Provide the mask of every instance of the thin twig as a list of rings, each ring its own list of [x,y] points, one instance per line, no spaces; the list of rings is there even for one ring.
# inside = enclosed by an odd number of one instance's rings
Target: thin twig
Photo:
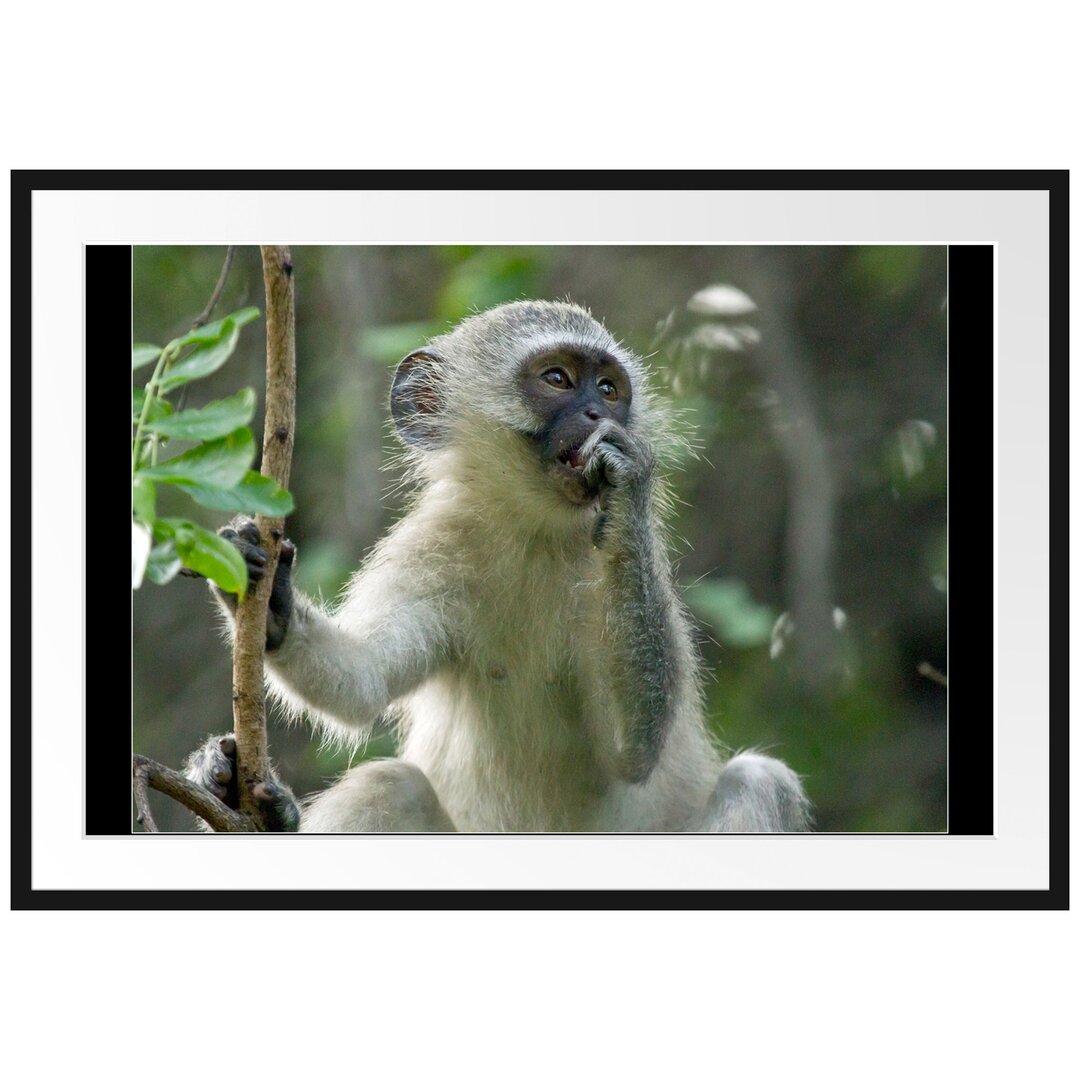
[[[228,245],[223,266],[214,290],[206,306],[202,312],[194,321],[191,328],[196,329],[207,323],[214,308],[219,300],[227,279],[236,250],[235,245]]]
[[[243,815],[232,810],[223,803],[177,772],[151,759],[135,754],[132,758],[133,781],[139,815],[149,833],[158,831],[148,812],[146,801],[146,786],[150,787],[174,799],[205,820],[215,832],[248,832],[257,831],[254,823]]]
[[[148,788],[149,780],[146,768],[136,765],[133,761],[133,792],[136,805],[138,811],[137,822],[143,825],[144,831],[149,832],[158,832],[159,830],[152,815],[148,799]]]
[[[204,310],[191,324],[191,330],[196,329],[206,324],[224,289],[235,253],[235,246],[230,244],[227,248],[223,266],[213,292]],[[141,446],[141,434],[155,393],[147,392],[133,443],[133,472],[136,466]],[[176,357],[175,352],[171,357],[163,350],[148,389],[156,384],[165,366]],[[155,432],[150,439],[151,463],[156,465],[159,437]],[[186,401],[188,386],[184,385],[181,389],[176,405],[177,410],[181,409]]]
[[[946,688],[948,687],[948,678],[928,661],[923,661],[918,664],[917,670],[920,675]]]

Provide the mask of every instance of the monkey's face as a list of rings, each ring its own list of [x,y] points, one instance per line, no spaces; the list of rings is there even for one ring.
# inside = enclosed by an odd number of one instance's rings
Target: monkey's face
[[[402,359],[394,376],[389,406],[399,435],[409,449],[409,461],[426,483],[447,479],[468,490],[476,511],[528,530],[580,531],[589,507],[598,508],[616,475],[610,468],[611,447],[632,440],[654,443],[658,412],[641,364],[583,309],[567,303],[519,300],[474,316]]]
[[[581,448],[605,420],[625,426],[629,417],[632,394],[630,378],[621,362],[602,350],[568,348],[543,352],[527,361],[521,371],[521,389],[528,406],[539,422],[539,427],[530,437],[546,473],[570,502],[579,505],[591,503],[600,493],[602,481],[594,470],[589,470]]]

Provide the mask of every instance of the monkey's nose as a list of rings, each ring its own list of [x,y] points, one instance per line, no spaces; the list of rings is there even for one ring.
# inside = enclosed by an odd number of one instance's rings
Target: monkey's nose
[[[591,420],[595,421],[599,421],[601,417],[599,410],[593,406],[588,406],[584,411],[584,415]]]

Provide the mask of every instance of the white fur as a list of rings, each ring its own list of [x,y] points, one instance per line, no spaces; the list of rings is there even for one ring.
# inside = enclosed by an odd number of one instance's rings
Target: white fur
[[[295,712],[306,711],[328,737],[361,740],[391,704],[400,726],[400,763],[361,766],[306,807],[302,829],[327,831],[379,828],[489,830],[754,830],[802,828],[806,805],[798,780],[782,763],[744,754],[725,767],[706,733],[687,616],[673,603],[674,643],[688,666],[658,762],[641,784],[619,779],[620,728],[607,687],[613,662],[604,558],[590,543],[596,509],[572,505],[555,489],[522,437],[494,419],[497,403],[506,401],[497,334],[480,334],[491,313],[478,317],[474,350],[491,370],[448,410],[456,426],[443,448],[408,453],[421,491],[409,514],[381,541],[352,581],[336,611],[325,610],[299,595],[283,645],[267,657],[271,687]],[[670,431],[648,387],[639,360],[619,350],[633,383],[633,431],[661,452]],[[558,327],[584,324],[581,310],[552,304]],[[619,347],[590,319],[588,331],[609,351]],[[658,485],[655,516],[658,520],[666,497]]]
[[[588,518],[572,539],[508,529],[505,508],[470,504],[464,513],[449,479],[431,487],[412,512],[380,543],[332,615],[299,598],[284,646],[269,658],[273,686],[294,708],[307,710],[328,736],[361,738],[393,701],[400,721],[402,760],[418,767],[429,779],[446,814],[461,830],[714,830],[739,831],[800,827],[804,805],[798,781],[783,763],[762,756],[740,755],[721,771],[722,760],[707,737],[696,693],[680,704],[658,765],[644,784],[628,784],[615,778],[616,733],[606,727],[602,700],[605,665],[603,642],[580,648],[603,600],[600,557],[588,544]],[[356,828],[389,817],[401,828],[415,828],[418,818],[412,800],[386,810],[389,794],[381,785],[363,786],[364,765],[305,812],[303,829]]]

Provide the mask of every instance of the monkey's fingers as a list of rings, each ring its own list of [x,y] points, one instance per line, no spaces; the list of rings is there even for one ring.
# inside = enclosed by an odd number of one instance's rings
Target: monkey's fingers
[[[613,421],[604,420],[581,448],[587,459],[586,476],[604,487],[619,488],[638,483],[648,478],[653,470],[653,459],[649,450],[623,427]]]
[[[292,793],[287,788],[268,778],[256,785],[253,790],[258,806],[264,829],[270,832],[291,832],[297,830],[300,818],[300,812]]]
[[[236,745],[234,736],[230,734],[219,737],[211,737],[186,760],[184,773],[187,777],[233,809],[238,809],[238,794],[236,786]]]
[[[238,519],[219,530],[217,535],[233,544],[244,559],[247,567],[249,583],[259,582],[264,575],[268,554],[260,545],[260,537],[253,521],[249,519]]]
[[[596,437],[595,433],[585,445],[582,452],[588,454],[584,474],[591,482],[612,487],[619,487],[632,471],[628,457],[621,449],[606,439],[598,439],[590,448],[590,444]]]
[[[235,738],[230,734],[217,740],[216,746],[209,743],[207,788],[217,797],[223,801],[227,801],[229,784],[234,778],[236,747]]]
[[[233,519],[226,528],[233,530],[242,540],[251,545],[258,546],[261,542],[261,536],[254,519],[241,515]]]

